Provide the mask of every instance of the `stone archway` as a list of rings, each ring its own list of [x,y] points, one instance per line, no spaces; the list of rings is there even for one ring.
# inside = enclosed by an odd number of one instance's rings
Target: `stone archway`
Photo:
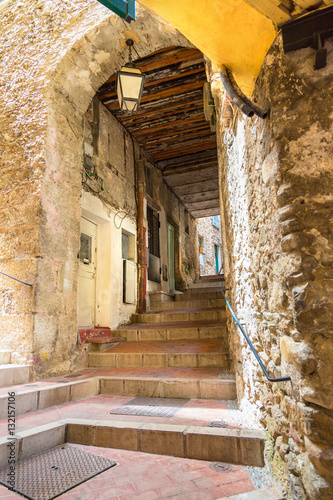
[[[138,10],[137,22],[131,24],[130,28],[124,24],[122,20],[111,15],[89,30],[85,30],[73,46],[69,49],[56,67],[52,75],[46,92],[47,114],[47,135],[45,149],[45,167],[41,192],[42,223],[40,229],[39,259],[36,295],[36,312],[34,320],[33,347],[34,355],[40,358],[47,358],[43,364],[38,365],[37,370],[44,373],[59,373],[70,369],[75,359],[77,336],[76,309],[77,305],[77,257],[79,246],[79,224],[81,212],[81,178],[83,143],[83,117],[96,91],[121,65],[126,57],[126,51],[120,46],[120,40],[130,36],[139,40],[138,49],[141,58],[159,49],[174,45],[191,46],[189,42],[173,28],[162,23],[142,9]]]

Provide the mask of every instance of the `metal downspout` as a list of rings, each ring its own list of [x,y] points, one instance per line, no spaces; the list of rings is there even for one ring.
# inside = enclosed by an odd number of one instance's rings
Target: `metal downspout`
[[[144,226],[144,197],[145,185],[144,164],[143,160],[138,160],[137,163],[138,174],[137,183],[138,213],[138,264],[139,268],[138,287],[138,312],[141,314],[146,312],[146,298],[147,276],[146,244],[146,230]]]

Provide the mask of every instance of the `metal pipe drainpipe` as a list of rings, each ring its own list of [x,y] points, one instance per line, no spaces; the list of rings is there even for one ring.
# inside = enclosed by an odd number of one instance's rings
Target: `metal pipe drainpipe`
[[[225,89],[234,104],[245,114],[249,117],[251,117],[255,114],[261,118],[265,119],[268,115],[268,111],[263,110],[244,95],[234,79],[232,73],[224,66],[220,66],[220,76]]]
[[[138,264],[139,268],[138,287],[138,312],[141,314],[146,312],[146,299],[147,277],[146,240],[146,230],[144,226],[144,197],[145,185],[144,164],[144,160],[138,160],[137,163],[138,172],[137,183],[138,215]]]

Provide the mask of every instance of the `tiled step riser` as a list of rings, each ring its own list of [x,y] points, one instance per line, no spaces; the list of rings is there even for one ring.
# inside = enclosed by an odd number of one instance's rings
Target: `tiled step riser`
[[[264,467],[264,436],[260,432],[229,429],[223,429],[178,425],[156,424],[144,424],[139,422],[111,421],[97,421],[82,420],[67,419],[67,430],[66,435],[68,442],[85,445],[106,447],[136,451],[155,454],[161,454],[179,457],[244,465]]]
[[[153,311],[166,310],[189,309],[210,308],[208,307],[219,308],[217,307],[225,308],[225,303],[224,299],[218,298],[220,299],[214,298],[216,299],[211,299],[205,300],[207,299],[197,300],[188,300],[172,302],[162,303],[158,303],[158,302],[151,304],[150,309]]]
[[[88,367],[95,367],[124,368],[164,368],[168,367],[173,368],[209,368],[218,367],[222,369],[229,369],[229,357],[227,353],[223,354],[219,353],[205,353],[193,354],[189,353],[175,354],[137,353],[97,353],[99,354],[90,353],[88,356]]]
[[[226,380],[206,380],[184,379],[173,380],[167,379],[157,380],[159,379],[138,379],[140,378],[118,379],[113,378],[111,379],[101,379],[100,384],[100,393],[105,394],[132,397],[150,397],[173,398],[207,399],[220,400],[233,400],[237,398],[236,389],[236,383],[234,379]]]
[[[212,339],[221,339],[227,343],[227,328],[223,326],[211,328],[210,327],[198,328],[158,329],[136,330],[123,330],[122,335],[129,341],[150,341],[185,340]]]
[[[154,313],[134,314],[132,318],[132,323],[162,323],[181,322],[204,321],[226,321],[226,314],[225,310],[213,311],[206,311],[191,312],[177,313],[176,312],[170,313]]]

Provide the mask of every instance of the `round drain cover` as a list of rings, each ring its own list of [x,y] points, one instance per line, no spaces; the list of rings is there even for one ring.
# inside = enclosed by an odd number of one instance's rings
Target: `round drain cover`
[[[231,472],[233,469],[232,465],[225,463],[218,462],[214,462],[209,465],[210,469],[215,471],[218,472],[224,473],[227,472]]]
[[[213,427],[228,427],[227,421],[226,423],[224,420],[219,420],[217,421],[210,422],[206,425],[208,426]]]

